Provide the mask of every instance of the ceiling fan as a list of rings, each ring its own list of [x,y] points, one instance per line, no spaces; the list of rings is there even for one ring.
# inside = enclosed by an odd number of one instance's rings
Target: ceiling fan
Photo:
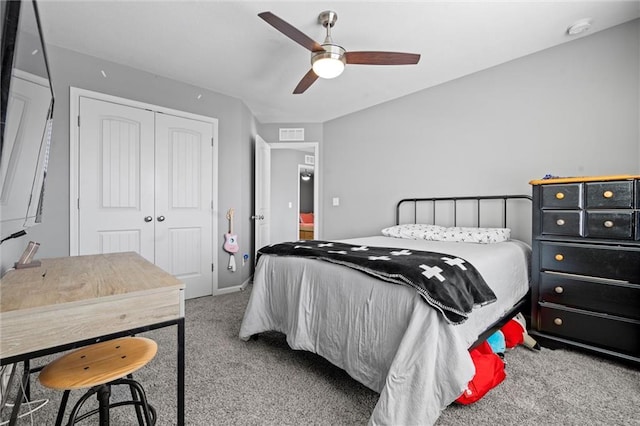
[[[326,30],[326,38],[321,45],[287,22],[272,13],[267,11],[257,15],[289,38],[311,51],[311,61],[312,67],[297,85],[293,92],[295,94],[300,94],[307,90],[318,78],[334,78],[341,74],[346,64],[375,65],[406,65],[417,64],[420,58],[420,54],[396,52],[372,51],[364,51],[348,52],[342,47],[334,43],[331,37],[331,30],[337,19],[337,14],[333,11],[323,11],[318,17],[318,21]]]

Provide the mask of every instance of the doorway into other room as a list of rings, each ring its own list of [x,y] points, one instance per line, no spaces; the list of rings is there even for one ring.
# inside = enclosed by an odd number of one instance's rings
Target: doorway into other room
[[[289,241],[296,241],[300,239],[300,213],[313,213],[312,227],[314,240],[322,237],[319,197],[320,166],[318,160],[319,144],[315,142],[268,143],[258,135],[256,139],[255,176],[256,181],[255,198],[255,210],[253,218],[255,222],[255,243],[256,250],[266,245]],[[305,180],[301,185],[303,169],[306,173],[313,170],[313,179]],[[305,190],[308,182],[313,191]],[[312,204],[305,198],[312,198]]]
[[[311,240],[315,238],[315,232],[314,234],[315,224],[314,187],[315,177],[314,166],[303,164],[298,164],[298,195],[299,225],[298,235],[301,240]]]

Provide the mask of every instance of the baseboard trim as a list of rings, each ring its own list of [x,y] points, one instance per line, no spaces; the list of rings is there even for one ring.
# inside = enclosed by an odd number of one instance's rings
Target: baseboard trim
[[[244,291],[249,284],[251,283],[253,277],[249,276],[241,285],[223,288],[221,289],[217,289],[217,291],[213,294],[214,296],[233,293],[235,292]]]

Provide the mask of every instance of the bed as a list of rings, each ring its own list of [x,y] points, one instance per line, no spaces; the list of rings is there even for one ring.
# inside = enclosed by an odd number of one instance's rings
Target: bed
[[[530,246],[525,242],[510,238],[504,241],[487,243],[432,240],[397,237],[402,233],[411,234],[412,225],[424,223],[420,215],[426,215],[433,226],[441,220],[436,218],[441,205],[453,212],[453,219],[446,219],[444,228],[459,228],[460,205],[469,202],[474,206],[475,226],[480,228],[482,205],[498,201],[503,230],[507,229],[507,212],[509,204],[528,204],[517,217],[530,216],[530,197],[525,195],[507,196],[440,198],[418,198],[401,200],[396,207],[396,226],[386,228],[383,235],[335,241],[360,247],[383,247],[402,250],[434,252],[462,258],[475,267],[495,294],[495,302],[473,309],[460,324],[454,324],[412,287],[389,283],[356,269],[314,258],[262,254],[256,266],[252,293],[245,312],[239,335],[244,340],[266,331],[283,332],[291,349],[313,351],[347,372],[352,378],[381,394],[370,420],[370,424],[382,425],[417,424],[433,424],[443,410],[460,395],[475,372],[468,350],[516,313],[526,303],[529,286]],[[402,212],[411,204],[412,223],[405,223]],[[419,207],[424,203],[433,206],[426,209]]]

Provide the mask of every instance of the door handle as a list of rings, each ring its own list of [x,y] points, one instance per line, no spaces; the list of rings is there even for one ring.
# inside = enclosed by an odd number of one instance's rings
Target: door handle
[[[158,222],[163,222],[165,219],[165,217],[161,215],[162,216],[158,216],[157,219]]]
[[[144,216],[144,221],[147,222],[151,222],[153,220],[152,216],[146,216],[145,218]]]
[[[264,220],[264,215],[255,215],[251,216],[251,219],[254,220]]]

